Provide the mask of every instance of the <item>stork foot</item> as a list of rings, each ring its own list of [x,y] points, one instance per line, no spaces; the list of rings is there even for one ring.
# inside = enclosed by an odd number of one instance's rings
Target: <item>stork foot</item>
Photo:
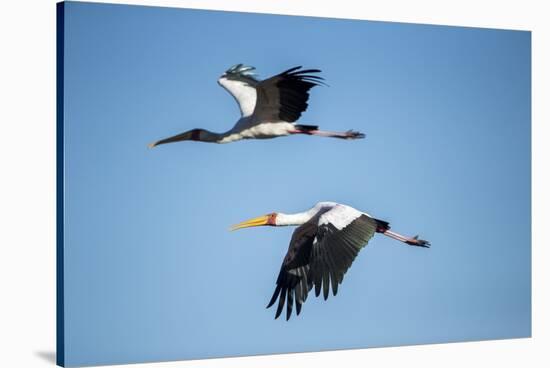
[[[404,242],[407,244],[413,246],[417,246],[429,248],[431,245],[428,241],[421,239],[418,238],[418,235],[417,235]]]
[[[363,134],[363,133],[351,130],[347,130],[342,138],[351,140],[352,139],[361,139],[365,138],[365,134]]]

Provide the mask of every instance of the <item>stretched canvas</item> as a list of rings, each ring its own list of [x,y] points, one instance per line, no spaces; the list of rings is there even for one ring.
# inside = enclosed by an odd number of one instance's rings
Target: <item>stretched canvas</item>
[[[142,6],[65,2],[57,5],[58,83],[58,240],[57,357],[59,366],[81,366],[470,341],[531,337],[531,32],[525,31],[473,28]]]

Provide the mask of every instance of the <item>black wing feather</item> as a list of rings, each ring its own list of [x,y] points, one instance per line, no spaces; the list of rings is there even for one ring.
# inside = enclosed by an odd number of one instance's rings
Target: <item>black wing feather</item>
[[[344,275],[351,265],[361,248],[365,246],[375,233],[377,224],[375,220],[366,215],[362,215],[340,230],[330,223],[320,226],[316,241],[314,245],[313,253],[317,253],[315,248],[323,249],[330,249],[330,253],[321,251],[318,252],[320,256],[311,260],[311,270],[321,269],[323,273],[323,288],[325,300],[328,296],[329,286],[328,280],[330,275],[332,290],[335,296],[337,292],[338,286],[343,280]],[[322,286],[318,282],[319,278],[314,276],[316,290]],[[326,269],[328,264],[329,271]]]
[[[278,307],[277,308],[275,319],[277,319],[280,315],[284,306],[287,292],[287,287],[283,286],[281,290]]]
[[[321,73],[320,69],[312,69],[298,70],[303,67],[299,66],[287,70],[277,75],[262,81],[256,85],[257,99],[255,109],[253,114],[261,121],[270,122],[280,121],[295,122],[308,107],[309,90],[315,86],[324,84],[322,77],[310,73]]]

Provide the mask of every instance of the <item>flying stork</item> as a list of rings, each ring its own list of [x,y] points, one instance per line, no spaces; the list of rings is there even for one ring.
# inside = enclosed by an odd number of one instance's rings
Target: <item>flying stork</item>
[[[315,86],[324,84],[323,78],[313,74],[321,72],[317,69],[304,69],[300,66],[289,69],[281,73],[261,81],[255,78],[254,67],[237,64],[229,69],[218,79],[218,83],[232,95],[240,107],[241,117],[232,129],[224,133],[216,133],[203,129],[193,129],[177,135],[157,141],[149,145],[150,148],[163,144],[187,140],[214,143],[228,143],[244,139],[264,139],[297,134],[301,134],[348,139],[364,138],[364,134],[350,130],[346,132],[334,132],[319,130],[317,125],[301,125],[295,123],[308,106],[309,90]]]
[[[287,253],[283,261],[276,283],[275,290],[267,308],[271,307],[279,298],[275,318],[279,317],[286,303],[286,320],[291,317],[294,302],[296,306],[296,314],[298,316],[310,290],[315,286],[315,295],[319,297],[322,287],[324,299],[328,298],[330,285],[335,296],[346,272],[359,252],[375,234],[379,233],[412,246],[429,247],[430,243],[415,236],[407,237],[390,231],[389,223],[375,218],[346,205],[330,202],[320,202],[310,209],[300,213],[293,214],[273,213],[248,220],[232,226],[231,230],[257,226],[279,226],[300,225],[293,233]]]

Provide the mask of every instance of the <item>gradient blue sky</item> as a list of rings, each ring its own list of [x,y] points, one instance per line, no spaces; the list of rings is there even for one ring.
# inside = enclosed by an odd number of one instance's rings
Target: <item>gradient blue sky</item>
[[[71,365],[119,363],[522,337],[531,335],[530,162],[530,68],[531,38],[528,32],[145,7],[74,3],[66,3],[65,44],[65,310],[66,364]],[[260,228],[228,232],[230,224],[272,211],[291,212],[304,211],[322,199],[345,203],[389,221],[397,232],[419,234],[433,243],[431,250],[409,247],[378,235],[357,257],[337,295],[324,302],[310,295],[299,318],[273,320],[274,309],[266,309],[293,228]],[[313,89],[309,108],[299,121],[331,130],[357,129],[367,134],[366,140],[346,141],[314,137],[293,137],[219,145],[188,142],[146,149],[149,142],[196,127],[225,132],[239,117],[236,103],[215,81],[232,63],[255,65],[262,79],[296,65],[322,69],[329,86]]]

